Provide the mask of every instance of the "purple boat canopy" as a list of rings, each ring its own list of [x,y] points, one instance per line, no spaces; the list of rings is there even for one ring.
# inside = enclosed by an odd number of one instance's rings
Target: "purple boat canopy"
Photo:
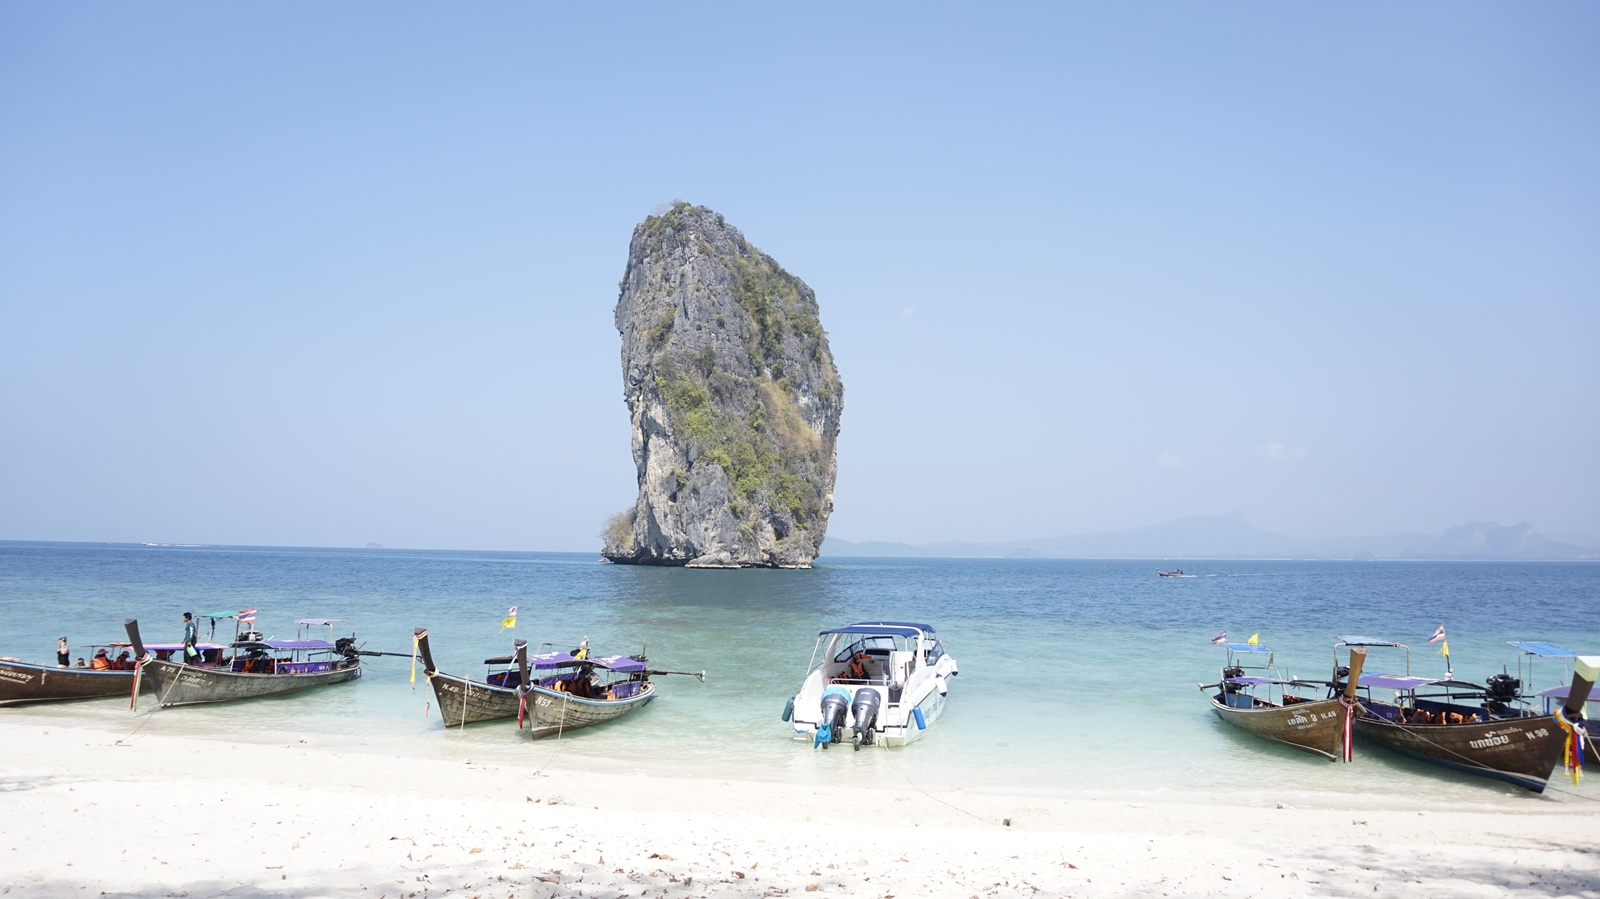
[[[1405,675],[1383,674],[1365,674],[1360,677],[1358,684],[1363,687],[1374,687],[1404,691],[1411,690],[1430,684],[1441,682],[1441,679]]]
[[[1282,684],[1287,682],[1266,678],[1248,676],[1243,677],[1235,677],[1225,678],[1226,682],[1235,684],[1251,686],[1266,684]]]
[[[646,666],[644,662],[624,656],[598,657],[579,659],[565,652],[548,652],[527,657],[530,667],[538,669],[552,669],[566,667],[573,667],[586,664],[622,673],[640,672],[645,670]]]
[[[145,643],[146,651],[161,652],[174,652],[182,649],[183,643]],[[226,645],[199,641],[196,645],[199,650],[224,650],[228,648]],[[94,646],[102,646],[121,649],[133,647],[130,642],[112,642],[105,644],[94,644]]]
[[[296,625],[317,626],[325,626],[342,622],[342,619],[310,618],[302,618],[295,621]]]
[[[528,661],[530,667],[548,669],[575,664],[579,661],[568,653],[552,651],[545,653],[530,655]]]

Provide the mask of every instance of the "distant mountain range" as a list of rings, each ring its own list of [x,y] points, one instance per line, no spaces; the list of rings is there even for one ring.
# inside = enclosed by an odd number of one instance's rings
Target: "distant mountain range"
[[[1600,560],[1600,547],[1575,545],[1539,535],[1527,521],[1509,526],[1474,521],[1439,534],[1409,533],[1372,537],[1302,539],[1269,532],[1250,525],[1239,512],[1223,515],[1194,516],[1149,526],[1117,531],[992,543],[954,541],[916,544],[875,541],[856,543],[828,537],[822,547],[822,556],[841,557],[1228,559],[1283,559]]]

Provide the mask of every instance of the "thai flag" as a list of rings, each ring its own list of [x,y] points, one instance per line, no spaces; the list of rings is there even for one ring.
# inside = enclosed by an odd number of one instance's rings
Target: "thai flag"
[[[1211,639],[1211,644],[1222,644],[1226,642],[1227,632],[1223,631]]]
[[[238,614],[238,621],[242,623],[253,623],[256,619],[257,608],[253,608],[246,610],[241,610]]]
[[[1441,624],[1427,642],[1432,643],[1440,642],[1446,640],[1446,634],[1445,627],[1441,622]]]

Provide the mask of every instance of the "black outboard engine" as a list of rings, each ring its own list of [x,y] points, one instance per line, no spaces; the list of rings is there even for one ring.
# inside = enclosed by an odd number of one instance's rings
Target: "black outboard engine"
[[[816,733],[814,746],[821,745],[825,750],[830,743],[841,742],[843,725],[850,700],[849,692],[839,687],[830,687],[821,697],[821,722]]]
[[[355,637],[339,637],[335,642],[334,646],[336,652],[342,655],[347,659],[356,659],[360,656],[355,647]]]
[[[862,687],[857,690],[851,705],[851,711],[854,721],[854,747],[857,752],[863,744],[872,745],[874,736],[873,728],[875,724],[881,701],[881,697],[877,689]]]
[[[1521,683],[1519,679],[1506,673],[1492,675],[1484,681],[1486,689],[1485,694],[1486,704],[1496,711],[1501,712],[1508,710],[1509,704],[1516,701],[1520,692]]]
[[[1222,671],[1222,686],[1224,693],[1231,694],[1239,692],[1241,686],[1229,682],[1229,679],[1244,676],[1243,666],[1235,665],[1225,666]]]

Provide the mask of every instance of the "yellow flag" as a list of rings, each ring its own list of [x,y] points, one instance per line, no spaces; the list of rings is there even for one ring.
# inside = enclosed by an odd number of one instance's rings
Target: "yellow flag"
[[[507,616],[502,619],[501,629],[510,629],[515,627],[518,609],[518,607],[514,606],[509,608]]]
[[[1441,642],[1441,655],[1448,658],[1450,654],[1449,648],[1447,640]]]
[[[1259,633],[1255,633],[1248,639],[1247,644],[1252,645],[1259,645]]]

